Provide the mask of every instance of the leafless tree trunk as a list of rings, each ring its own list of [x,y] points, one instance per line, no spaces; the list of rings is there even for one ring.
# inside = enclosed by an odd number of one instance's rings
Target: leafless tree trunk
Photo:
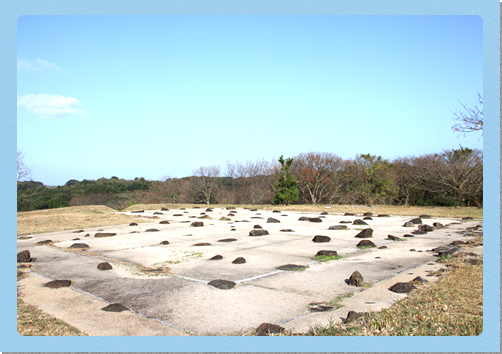
[[[459,112],[456,111],[452,113],[456,116],[455,121],[460,121],[451,128],[456,132],[465,133],[470,132],[481,131],[482,134],[483,126],[483,100],[482,96],[478,92],[478,102],[472,108],[468,108],[466,104],[461,104],[464,110]]]
[[[196,170],[193,171],[192,185],[195,193],[195,201],[210,204],[210,200],[218,185],[218,184],[215,178],[220,176],[220,166],[212,166],[204,167],[200,167]]]
[[[20,182],[23,180],[31,180],[31,175],[32,171],[27,166],[24,162],[24,158],[25,154],[24,155],[21,151],[17,151],[17,181]]]

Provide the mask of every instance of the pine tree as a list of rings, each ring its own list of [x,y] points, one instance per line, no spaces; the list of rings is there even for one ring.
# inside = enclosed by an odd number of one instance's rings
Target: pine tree
[[[293,158],[289,158],[285,160],[281,154],[279,161],[281,164],[281,169],[282,173],[279,174],[279,179],[278,183],[273,185],[277,189],[277,193],[273,199],[274,204],[286,203],[284,204],[287,205],[291,202],[296,202],[299,198],[299,192],[297,186],[297,182],[296,177],[291,174],[290,169],[293,162]]]

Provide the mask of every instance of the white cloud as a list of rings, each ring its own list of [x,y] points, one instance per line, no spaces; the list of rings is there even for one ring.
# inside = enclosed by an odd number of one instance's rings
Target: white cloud
[[[23,96],[19,96],[17,102],[18,107],[23,107],[32,111],[35,113],[40,115],[45,118],[61,118],[78,115],[80,116],[88,114],[86,111],[73,108],[71,106],[82,106],[82,103],[78,99],[71,97],[66,97],[55,94],[54,95],[48,94],[30,94]]]
[[[30,71],[52,70],[57,71],[63,71],[62,69],[55,64],[38,58],[39,59],[33,60],[29,60],[17,59],[17,65],[18,69],[26,70]]]

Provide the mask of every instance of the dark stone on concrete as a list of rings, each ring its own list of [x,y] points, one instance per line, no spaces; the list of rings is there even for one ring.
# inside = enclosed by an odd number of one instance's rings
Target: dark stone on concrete
[[[413,222],[407,221],[409,222],[405,222],[403,225],[403,227],[414,227],[415,224]]]
[[[413,282],[424,283],[428,283],[429,281],[419,276],[418,276],[411,281]]]
[[[419,218],[424,219],[430,219],[431,217],[432,216],[425,214],[423,214],[419,216]]]
[[[380,214],[378,215],[376,216],[378,217],[391,217],[387,214]]]
[[[71,284],[71,280],[54,280],[44,284],[44,287],[52,288],[56,289],[55,288],[69,287]]]
[[[204,225],[204,223],[202,222],[192,222],[190,226],[193,227],[203,227]]]
[[[32,261],[31,255],[29,250],[25,250],[20,252],[17,254],[17,262],[20,263],[27,263]]]
[[[216,255],[214,256],[208,260],[219,260],[223,259],[223,256],[219,255]]]
[[[130,310],[130,309],[118,303],[113,303],[101,309],[102,311],[111,312],[121,312]]]
[[[435,229],[439,229],[444,228],[444,225],[438,222],[434,222],[433,225]]]
[[[459,240],[455,240],[457,241],[454,241],[450,244],[456,246],[460,245],[464,245],[465,243],[466,242]]]
[[[408,251],[413,251],[413,252],[417,250],[415,249],[411,249]]]
[[[373,229],[369,228],[365,229],[364,229],[354,237],[358,238],[371,238],[373,233]]]
[[[218,220],[223,221],[231,221],[231,219],[227,217],[222,217]]]
[[[321,250],[317,252],[316,256],[328,256],[326,257],[338,256],[338,255],[337,251],[331,250]]]
[[[422,220],[419,218],[415,218],[409,221],[410,222],[416,225],[418,224],[422,224]]]
[[[302,216],[297,220],[300,221],[309,221],[309,217],[303,216]]]
[[[468,216],[469,217],[462,217],[462,220],[473,220],[473,218]]]
[[[52,243],[52,240],[43,240],[36,243],[38,245],[43,245]]]
[[[75,243],[73,244],[68,248],[86,249],[90,248],[88,247],[90,246],[84,243]]]
[[[164,211],[169,211],[169,209],[164,207],[163,207],[159,210]],[[195,207],[193,208],[197,208],[199,207]]]
[[[138,224],[133,222],[134,223],[130,223],[129,226],[138,226]]]
[[[250,209],[250,211],[257,211],[257,209]]]
[[[109,237],[117,235],[116,233],[96,233],[94,237]]]
[[[183,216],[183,214],[173,214],[174,217],[179,217]]]
[[[386,246],[379,246],[378,249],[385,249],[388,247]]]
[[[359,242],[356,246],[357,247],[376,247],[376,246],[372,241],[368,240],[363,240]]]
[[[210,218],[209,215],[205,215],[198,217],[198,219],[209,219]]]
[[[202,242],[203,243],[197,243],[192,246],[207,246],[211,245],[210,243],[206,243]]]
[[[330,230],[347,230],[347,226],[345,225],[334,225],[327,228]]]
[[[369,217],[374,215],[373,214],[372,212],[366,212],[362,215],[365,216]]]
[[[461,252],[461,249],[455,246],[451,246],[453,247],[446,247],[446,249],[442,249],[440,248],[434,249],[438,254],[438,256],[446,255],[450,255],[450,256],[458,252]]]
[[[236,215],[232,213],[230,213],[226,215],[229,217],[232,217]]]
[[[246,263],[246,262],[245,258],[241,257],[236,258],[234,261],[231,262],[234,264],[241,264]]]
[[[320,215],[328,215],[328,212],[321,212]]]
[[[327,236],[319,235],[317,235],[311,240],[316,243],[321,243],[330,242],[331,240],[331,238]]]
[[[373,220],[373,218],[369,216],[367,216],[362,219],[364,220]]]
[[[268,217],[270,218],[267,219],[267,223],[280,223],[280,221],[276,219]]]
[[[80,233],[85,231],[82,229],[72,232],[75,233]]]
[[[216,279],[209,282],[208,285],[212,286],[219,289],[229,289],[233,288],[236,284],[235,282],[231,281],[224,280],[220,279]]]
[[[361,285],[363,282],[363,278],[359,271],[357,271],[357,270],[353,272],[348,281],[349,285],[354,286],[361,286]]]
[[[364,313],[363,312],[349,311],[344,322],[346,324],[351,322],[364,315]]]
[[[417,288],[412,284],[409,282],[399,282],[390,287],[389,290],[394,292],[397,293],[408,293]]]
[[[431,232],[434,231],[434,227],[431,226],[426,224],[421,224],[423,225],[419,225],[418,228],[419,231]]]
[[[256,336],[266,336],[269,334],[282,334],[286,331],[283,327],[276,325],[268,323],[262,323],[256,330]]]
[[[350,224],[353,222],[349,221],[341,221],[338,223],[343,224]]]
[[[281,211],[279,210],[274,210],[271,212],[276,213],[281,213]]]
[[[353,224],[356,225],[368,225],[367,223],[360,219],[357,219],[353,221]]]
[[[344,216],[355,216],[355,214],[353,213],[345,213]]]
[[[208,212],[212,212],[214,210],[212,208],[208,208],[204,211]]]
[[[80,240],[80,238],[73,238],[75,239],[71,239],[74,240]]]
[[[158,232],[159,230],[155,228],[153,228],[145,230],[145,232]]]
[[[305,268],[305,266],[292,264],[285,264],[287,265],[282,265],[275,268],[279,270],[291,271],[303,269]]]
[[[164,213],[160,212],[154,212],[153,215],[164,215]]]
[[[131,213],[144,213],[144,210],[138,210],[136,211],[131,211]]]
[[[397,236],[389,235],[388,235],[388,239],[391,240],[395,241],[399,241],[402,239],[398,237]]]
[[[254,229],[249,232],[249,236],[260,236],[269,235],[268,231],[263,229]]]
[[[163,241],[159,244],[164,245],[168,245],[169,243],[170,242],[166,240],[164,241]]]
[[[322,222],[322,219],[321,218],[317,218],[313,217],[315,218],[309,218],[309,220],[308,218],[309,222]]]
[[[285,232],[296,232],[294,230],[290,229],[282,229],[278,231]]]
[[[428,233],[425,231],[416,230],[411,232],[413,233],[411,234],[418,235],[425,235]]]
[[[265,219],[262,217],[258,217],[254,216],[256,217],[251,217],[251,219]]]
[[[410,234],[406,234],[402,237],[413,237],[415,236]]]
[[[97,269],[102,270],[108,270],[113,269],[111,265],[107,262],[102,262],[104,263],[99,263],[97,267]]]
[[[164,221],[160,221],[159,224],[170,224],[170,222],[166,220],[162,220]]]
[[[218,240],[218,242],[233,242],[238,240],[234,238],[228,238],[224,239]]]

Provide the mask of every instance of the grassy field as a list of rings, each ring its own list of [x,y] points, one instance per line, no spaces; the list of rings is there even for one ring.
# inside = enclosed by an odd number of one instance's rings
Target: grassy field
[[[302,335],[315,336],[374,336],[378,335],[397,336],[467,336],[478,335],[482,332],[483,318],[483,265],[468,265],[460,259],[451,259],[446,261],[447,270],[438,282],[422,286],[390,308],[377,313],[369,313],[349,324],[333,324],[327,327],[311,328],[310,332]],[[105,206],[81,206],[64,208],[18,213],[18,235],[67,230],[149,221],[136,216],[116,215],[116,211]],[[243,205],[233,205],[239,208],[245,207],[270,210],[277,209],[284,211],[344,213],[349,212],[360,214],[369,211],[378,214],[417,216],[423,214],[439,217],[457,218],[470,216],[476,219],[482,219],[484,210],[477,208],[419,207],[375,206],[371,208],[364,206],[346,206],[332,205],[329,210],[322,206],[305,205],[279,206],[265,205],[261,206]],[[18,333],[27,336],[81,336],[86,334],[22,301],[22,294],[18,298]],[[157,210],[164,206],[171,209],[198,207],[224,208],[229,205],[154,204],[150,205],[134,205],[124,210]],[[18,278],[24,276],[18,269]],[[482,242],[482,235],[475,241]]]

